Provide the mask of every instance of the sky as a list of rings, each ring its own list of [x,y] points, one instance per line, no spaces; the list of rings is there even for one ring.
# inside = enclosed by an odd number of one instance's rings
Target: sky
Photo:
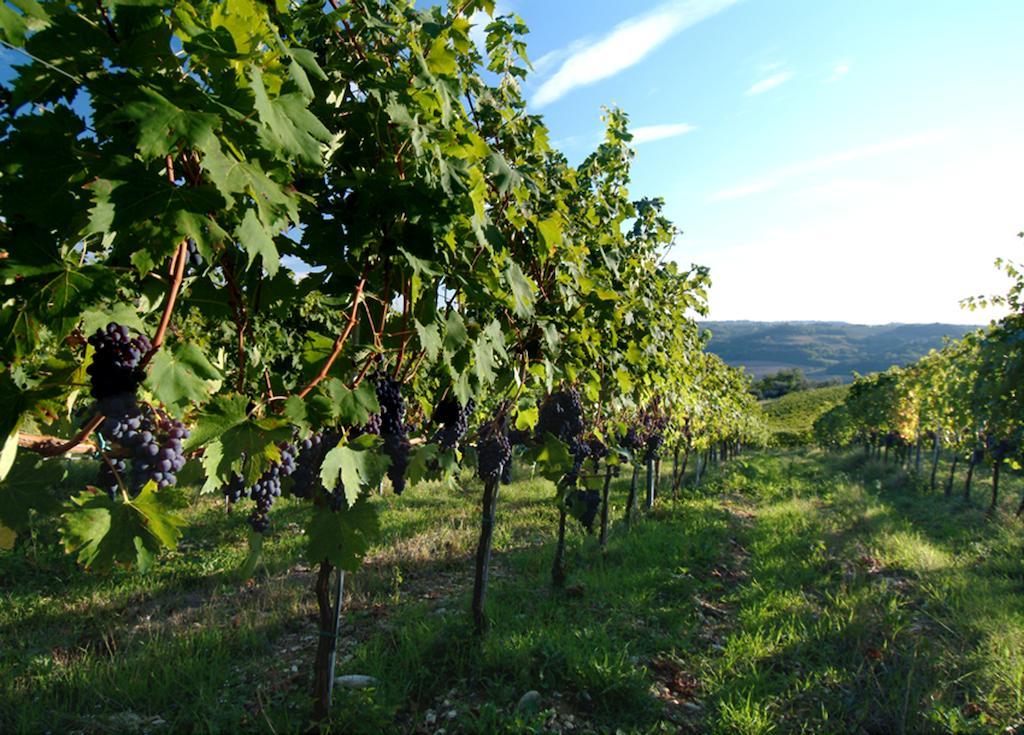
[[[636,142],[632,195],[664,197],[667,214],[683,232],[670,254],[683,265],[698,263],[711,268],[710,319],[837,320],[861,323],[918,322],[984,323],[999,312],[965,312],[958,301],[973,294],[1005,293],[1008,282],[992,265],[998,256],[1024,261],[1024,147],[1024,2],[1017,0],[926,1],[922,0],[629,0],[498,0],[498,11],[519,13],[531,30],[527,40],[534,71],[524,88],[530,110],[544,115],[555,144],[577,163],[600,142],[602,105],[617,105],[629,114]]]
[[[1008,282],[992,265],[996,257],[1024,259],[1024,142],[1024,0],[497,0],[497,13],[518,13],[529,27],[528,48],[535,69],[523,87],[531,111],[544,115],[553,143],[577,164],[602,140],[601,107],[615,104],[630,115],[636,149],[631,194],[664,197],[667,214],[683,232],[669,255],[685,266],[695,263],[711,267],[710,319],[836,320],[860,323],[919,322],[983,323],[1001,313],[964,311],[958,301],[970,295],[1005,293]],[[8,78],[15,53],[0,48],[0,78]],[[487,18],[477,13],[475,35],[480,47]]]

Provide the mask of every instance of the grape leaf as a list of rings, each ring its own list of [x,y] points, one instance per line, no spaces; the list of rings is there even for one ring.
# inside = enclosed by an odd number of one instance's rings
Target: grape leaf
[[[219,118],[213,114],[192,109],[183,109],[169,100],[157,90],[147,86],[139,86],[137,92],[141,98],[118,107],[114,114],[114,120],[128,120],[137,124],[138,134],[137,146],[139,153],[146,157],[159,158],[179,150],[179,140],[190,146],[205,148],[214,136],[213,130],[219,124]],[[179,91],[179,95],[186,96],[185,91]],[[187,95],[193,98],[199,95]]]
[[[340,479],[349,508],[353,506],[363,489],[375,487],[381,482],[390,464],[390,459],[375,447],[376,439],[365,435],[351,443],[337,446],[326,453],[321,469],[320,479],[327,490],[335,490]]]
[[[141,572],[147,572],[160,548],[175,548],[181,534],[180,528],[185,522],[171,511],[171,505],[164,493],[158,492],[152,480],[144,487],[137,497],[127,501],[123,499],[111,500],[106,494],[95,489],[88,489],[72,499],[72,505],[62,516],[62,541],[68,553],[77,553],[77,560],[86,567],[99,571],[109,570],[115,563],[127,565],[137,564]]]
[[[310,164],[320,164],[320,141],[328,141],[332,135],[306,107],[306,101],[301,94],[284,94],[273,100],[269,98],[262,70],[253,64],[250,68],[250,87],[254,95],[255,108],[262,123],[261,133],[267,143],[284,153],[291,154]]]
[[[237,394],[229,394],[217,397],[210,402],[199,416],[184,447],[186,451],[195,449],[222,435],[231,428],[247,420],[247,409],[248,399],[244,396]]]
[[[185,343],[176,346],[173,350],[164,349],[154,354],[145,384],[157,399],[167,406],[179,409],[179,413],[192,403],[203,403],[220,384],[222,376],[196,345]]]
[[[442,346],[442,342],[439,329],[436,323],[425,325],[416,320],[414,324],[421,346],[426,353],[427,359],[431,361],[436,359]]]
[[[37,456],[21,453],[16,457],[11,469],[0,487],[0,524],[14,534],[19,533],[27,528],[31,517],[30,511],[49,513],[60,506],[60,500],[56,492],[67,475],[66,464],[60,460],[42,459]]]
[[[236,232],[237,238],[248,254],[248,260],[250,267],[258,255],[261,259],[263,267],[272,278],[277,272],[279,265],[279,255],[272,238],[258,217],[255,210],[247,209]]]
[[[355,572],[373,541],[379,533],[379,523],[376,510],[364,496],[356,501],[352,507],[336,512],[324,507],[315,506],[306,529],[308,540],[307,559],[314,564],[326,559],[332,564],[346,571]]]
[[[511,262],[505,271],[505,277],[512,291],[514,299],[514,309],[517,316],[524,318],[532,316],[534,309],[534,285],[515,262]]]

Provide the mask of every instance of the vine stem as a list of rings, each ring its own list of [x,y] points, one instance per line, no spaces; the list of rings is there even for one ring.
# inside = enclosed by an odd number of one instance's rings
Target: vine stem
[[[357,286],[354,297],[352,309],[347,323],[344,329],[335,341],[332,351],[325,363],[317,374],[298,394],[299,398],[303,398],[326,377],[330,369],[340,354],[348,338],[358,319],[358,309],[361,302],[367,278],[363,276]]]
[[[488,625],[485,609],[487,588],[489,579],[490,563],[495,515],[499,484],[497,480],[485,481],[482,508],[480,533],[475,558],[475,570],[471,609],[475,634],[479,636],[485,633]]]
[[[170,286],[160,323],[151,343],[151,347],[140,363],[140,368],[145,368],[162,345],[166,334],[177,298],[182,284],[187,256],[187,241],[181,241],[174,257],[174,276]]]
[[[96,450],[96,446],[90,442],[85,441],[86,437],[98,428],[105,417],[97,412],[75,436],[66,441],[56,437],[25,433],[19,433],[18,440],[19,447],[46,456],[56,456],[67,453],[74,453],[78,454],[91,453]]]

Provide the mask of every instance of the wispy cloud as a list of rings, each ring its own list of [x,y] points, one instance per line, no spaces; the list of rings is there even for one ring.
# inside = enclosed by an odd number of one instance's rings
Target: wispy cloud
[[[820,171],[837,165],[937,143],[949,137],[952,132],[948,130],[932,130],[901,138],[849,149],[781,168],[753,181],[716,192],[709,197],[707,201],[714,202],[735,199],[767,191],[778,187],[787,179]]]
[[[851,65],[849,61],[841,61],[832,68],[830,76],[826,80],[827,83],[833,83],[838,81],[847,75],[851,69]]]
[[[746,92],[748,96],[761,94],[773,89],[783,84],[788,81],[793,77],[793,73],[789,71],[783,71],[765,78],[752,85]]]
[[[591,84],[614,75],[636,64],[674,35],[734,4],[738,0],[675,0],[658,7],[650,12],[630,18],[616,26],[606,36],[582,45],[568,56],[555,73],[538,88],[531,101],[534,107],[539,108],[556,101],[574,89]]]
[[[637,127],[631,130],[633,137],[633,143],[638,145],[645,143],[683,135],[693,131],[697,128],[691,124],[683,123],[671,123]]]

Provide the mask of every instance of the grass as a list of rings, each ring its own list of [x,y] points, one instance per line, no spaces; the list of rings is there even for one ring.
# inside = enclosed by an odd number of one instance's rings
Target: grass
[[[832,456],[801,450],[758,453],[726,464],[676,502],[666,498],[627,528],[621,521],[625,477],[614,488],[613,531],[606,551],[574,526],[567,550],[568,588],[554,593],[549,584],[556,517],[549,484],[524,477],[501,491],[490,597],[491,632],[480,642],[469,634],[468,597],[478,520],[479,486],[467,479],[464,491],[430,484],[411,488],[402,498],[378,497],[384,537],[349,586],[337,672],[373,675],[380,684],[371,690],[338,689],[331,724],[334,732],[444,732],[1024,733],[1024,525],[1011,517],[1024,483],[1007,472],[1002,514],[988,521],[982,509],[987,477],[976,476],[978,507],[932,492],[914,476],[851,453]],[[104,577],[81,572],[55,546],[55,529],[40,525],[14,552],[0,554],[0,726],[1,732],[295,732],[308,727],[310,671],[316,636],[311,568],[302,561],[301,506],[280,503],[256,579],[244,581],[234,573],[247,553],[242,519],[206,497],[188,506],[190,528],[178,551],[164,555],[149,576],[120,570]],[[528,690],[540,692],[540,707],[519,712],[515,703]]]

